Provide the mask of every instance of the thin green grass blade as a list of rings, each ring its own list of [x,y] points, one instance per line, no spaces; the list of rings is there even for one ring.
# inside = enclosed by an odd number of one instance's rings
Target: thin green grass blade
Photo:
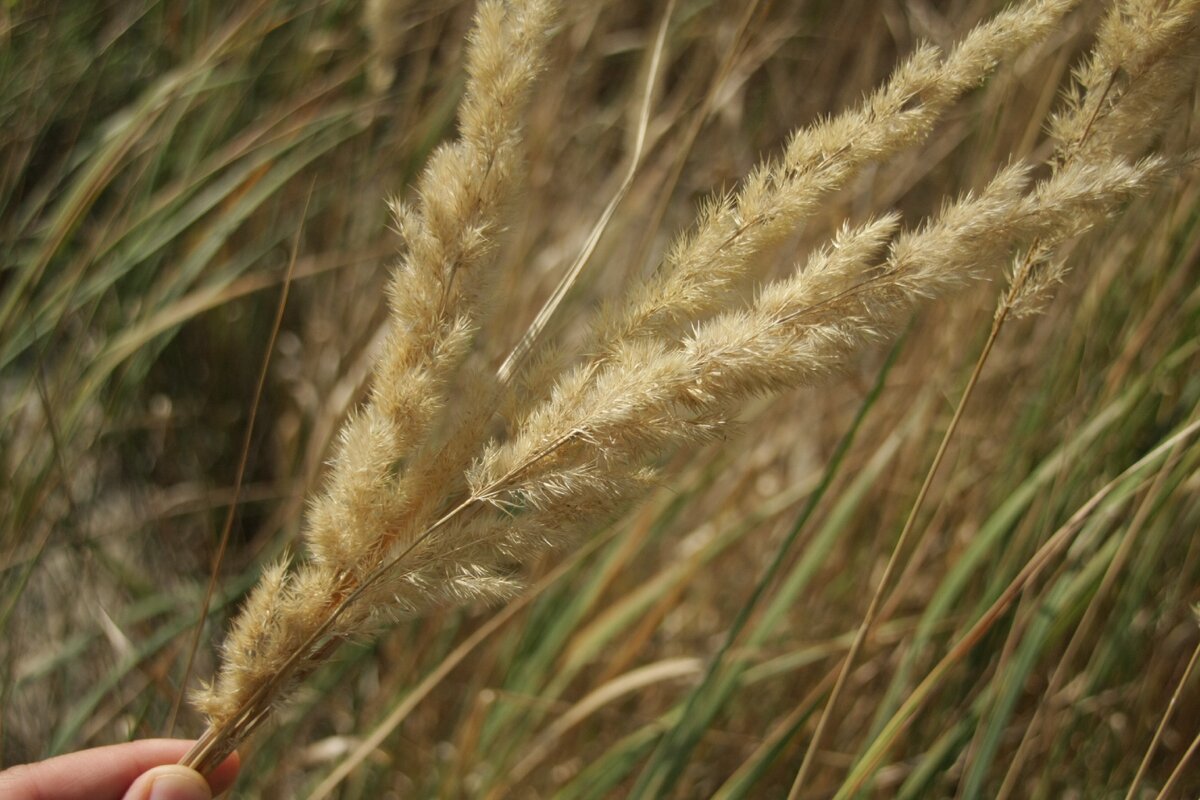
[[[973,630],[969,639],[964,638],[949,655],[941,660],[908,696],[875,737],[867,745],[835,796],[836,800],[848,800],[870,781],[891,749],[933,693],[939,689],[945,676],[958,661],[952,656],[963,657],[973,644],[977,644],[981,630]],[[1193,440],[1200,426],[1192,424],[1176,431],[1124,471],[1080,510],[1087,510],[1090,516],[1102,516],[1113,513],[1127,502],[1140,488],[1147,474],[1158,468],[1173,448],[1181,442]],[[1056,535],[1069,533],[1071,529],[1064,527]],[[987,625],[993,625],[997,621],[994,617]]]
[[[988,778],[1019,700],[1026,692],[1029,678],[1049,647],[1066,633],[1082,613],[1088,595],[1094,590],[1119,544],[1119,537],[1109,537],[1087,563],[1062,575],[1044,592],[1045,598],[1031,613],[1032,619],[1024,629],[1016,652],[1002,673],[993,677],[992,682],[998,684],[994,699],[981,722],[982,726],[969,767],[963,778],[960,794],[966,800],[976,800],[986,796]],[[1104,519],[1097,528],[1109,527]],[[1081,539],[1088,537],[1086,530],[1081,535]]]

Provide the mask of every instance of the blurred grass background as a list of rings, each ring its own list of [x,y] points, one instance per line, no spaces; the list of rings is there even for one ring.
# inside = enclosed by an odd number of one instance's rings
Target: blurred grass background
[[[211,673],[224,621],[265,562],[296,543],[307,491],[318,482],[329,438],[360,396],[383,319],[381,289],[394,247],[383,199],[406,191],[433,145],[452,133],[463,40],[473,4],[427,0],[8,2],[0,6],[0,139],[0,755],[6,764],[167,731],[225,516],[294,240],[296,269],[250,442],[232,538],[191,680]],[[531,576],[533,591],[506,609],[468,608],[401,622],[378,641],[348,646],[247,749],[238,796],[309,797],[334,770],[355,766],[331,791],[339,797],[561,797],[660,796],[776,797],[786,795],[827,692],[984,340],[1002,280],[994,279],[922,312],[896,347],[875,352],[837,384],[754,403],[735,437],[675,458],[672,481],[625,520]],[[829,797],[855,770],[871,775],[869,797],[1123,797],[1200,640],[1193,606],[1200,601],[1200,444],[1177,433],[1196,420],[1200,385],[1200,201],[1195,180],[1178,180],[1071,250],[1072,273],[1045,314],[1009,323],[990,359],[920,520],[921,532],[857,666],[803,797]],[[863,0],[733,4],[680,0],[671,18],[644,163],[562,318],[573,322],[648,268],[710,190],[732,184],[797,126],[858,100],[921,38],[944,45],[1000,6],[990,0]],[[488,346],[502,357],[549,293],[623,179],[661,5],[606,0],[568,5],[529,122],[524,201],[512,211],[495,302],[507,336]],[[1044,158],[1043,123],[1103,7],[1090,2],[1047,45],[1008,64],[919,148],[869,172],[810,221],[760,274],[779,274],[842,224],[895,206],[913,224],[1014,157]],[[1108,486],[1076,536],[962,659],[950,666],[877,770],[861,760],[903,701],[1077,509]],[[1184,684],[1136,796],[1154,797],[1200,731],[1200,695],[1195,677]],[[1194,101],[1159,144],[1170,153],[1196,146]],[[1174,797],[1200,794],[1200,761],[1192,761]],[[201,722],[184,708],[175,733],[198,735]],[[751,609],[754,584],[774,565],[779,573]]]

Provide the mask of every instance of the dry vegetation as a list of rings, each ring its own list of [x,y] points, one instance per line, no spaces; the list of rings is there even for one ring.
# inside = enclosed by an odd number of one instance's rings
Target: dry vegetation
[[[163,3],[14,3],[0,13],[5,168],[0,173],[0,460],[2,758],[9,763],[124,738],[205,732],[189,761],[204,767],[239,745],[247,762],[238,796],[641,797],[1193,797],[1200,789],[1200,701],[1193,669],[1200,649],[1200,474],[1200,200],[1194,175],[1199,2],[985,2],[553,2]]]

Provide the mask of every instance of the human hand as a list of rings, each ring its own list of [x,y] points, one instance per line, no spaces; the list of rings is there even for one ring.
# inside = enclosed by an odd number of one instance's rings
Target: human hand
[[[230,786],[237,775],[239,763],[236,753],[229,757],[206,778],[195,771],[177,764],[193,743],[187,740],[169,739],[146,739],[118,745],[90,749],[0,771],[0,796],[8,800],[209,800]]]

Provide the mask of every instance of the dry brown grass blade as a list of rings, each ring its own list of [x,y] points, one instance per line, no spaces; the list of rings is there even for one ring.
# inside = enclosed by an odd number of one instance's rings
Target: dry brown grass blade
[[[666,214],[673,192],[678,185],[689,157],[703,128],[713,111],[714,104],[744,47],[744,40],[756,14],[760,9],[760,0],[751,0],[745,4],[730,46],[726,52],[703,98],[678,146],[671,167],[638,247],[635,252],[643,257],[649,251],[653,238],[658,233]]]
[[[1169,797],[1184,778],[1188,764],[1200,749],[1200,733],[1197,733],[1186,751],[1162,788],[1156,796],[1155,800],[1164,800]]]
[[[361,263],[373,262],[387,254],[382,247],[350,258],[335,254],[327,258],[305,258],[296,262],[293,272],[282,275],[258,274],[244,276],[225,286],[205,287],[194,290],[113,339],[94,366],[92,372],[108,373],[159,334],[173,329],[204,312],[212,310],[232,301],[270,288],[286,280],[297,281]]]
[[[288,264],[283,280],[274,320],[268,337],[248,415],[241,451],[233,484],[233,496],[228,505],[216,552],[213,558],[205,593],[186,656],[184,672],[165,727],[167,737],[173,732],[179,710],[186,695],[195,657],[221,573],[221,568],[228,546],[238,508],[258,412],[277,339],[280,332],[298,257],[300,239],[315,185],[315,177],[310,185],[293,241]]]
[[[663,12],[651,56],[638,119],[634,148],[629,157],[629,165],[620,185],[586,239],[583,247],[537,315],[496,372],[501,385],[508,384],[521,369],[525,360],[535,347],[540,336],[590,260],[615,211],[630,189],[642,163],[652,108],[653,90],[660,77],[660,69],[668,28],[674,12],[675,0],[669,0]]]

